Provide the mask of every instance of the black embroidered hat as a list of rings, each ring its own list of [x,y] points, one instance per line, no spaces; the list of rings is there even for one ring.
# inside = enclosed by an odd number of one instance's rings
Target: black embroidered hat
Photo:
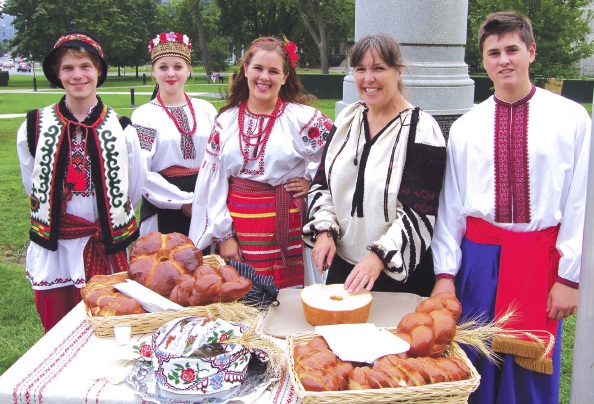
[[[103,52],[98,40],[91,34],[85,31],[79,30],[74,30],[66,33],[60,36],[52,49],[45,58],[43,62],[43,70],[46,77],[51,83],[63,89],[62,83],[54,70],[55,56],[59,48],[68,47],[83,49],[97,56],[100,60],[102,68],[101,74],[98,79],[97,87],[101,87],[107,76],[108,66],[104,59]]]

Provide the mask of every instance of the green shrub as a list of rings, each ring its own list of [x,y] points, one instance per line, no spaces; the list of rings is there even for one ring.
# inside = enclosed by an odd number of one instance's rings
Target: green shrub
[[[8,86],[9,76],[9,72],[7,71],[0,71],[0,86],[4,87]]]

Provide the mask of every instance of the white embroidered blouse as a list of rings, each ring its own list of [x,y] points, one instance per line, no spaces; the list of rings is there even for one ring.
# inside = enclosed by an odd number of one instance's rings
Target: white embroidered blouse
[[[201,167],[196,185],[189,236],[201,249],[207,247],[214,241],[225,240],[233,235],[233,223],[226,204],[226,200],[229,188],[228,179],[233,176],[277,186],[293,178],[305,178],[311,181],[319,163],[328,134],[332,126],[332,121],[314,107],[286,102],[275,122],[267,142],[259,146],[257,150],[249,145],[247,151],[251,157],[262,152],[260,158],[246,162],[240,148],[240,138],[238,122],[239,107],[231,108],[217,117],[207,145],[205,157]],[[254,114],[246,108],[244,115],[244,127],[251,133],[265,126],[271,116]]]
[[[193,202],[193,192],[185,192],[162,177],[159,172],[171,166],[178,166],[188,168],[199,168],[203,158],[208,138],[217,112],[213,105],[202,99],[190,99],[196,117],[196,131],[191,137],[190,142],[182,136],[175,124],[160,104],[155,100],[138,107],[131,116],[132,122],[138,133],[143,156],[146,160],[147,177],[145,183],[143,195],[148,201],[158,208],[163,209],[181,209],[182,205]],[[168,107],[171,113],[178,121],[181,127],[188,131],[193,127],[194,123],[188,103],[181,106]],[[141,235],[156,230],[156,220],[152,229],[146,229],[144,221],[141,227]]]

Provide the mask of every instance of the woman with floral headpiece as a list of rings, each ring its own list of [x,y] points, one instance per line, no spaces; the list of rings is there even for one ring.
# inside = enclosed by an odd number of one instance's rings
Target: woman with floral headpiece
[[[285,43],[273,37],[264,37],[254,40],[243,58],[239,72],[231,86],[227,105],[222,108],[211,133],[196,187],[192,216],[190,236],[201,249],[215,242],[220,243],[220,254],[223,258],[244,262],[254,267],[259,275],[273,275],[276,286],[282,287],[303,286],[304,278],[301,227],[305,217],[305,198],[333,123],[319,111],[307,105],[307,98],[295,71],[296,47],[292,42]]]
[[[131,118],[138,133],[143,154],[147,162],[147,176],[143,192],[140,234],[145,235],[154,231],[165,233],[178,232],[188,236],[194,188],[200,164],[204,155],[207,140],[216,115],[216,109],[207,101],[190,98],[184,91],[184,86],[191,72],[191,40],[185,35],[172,32],[162,33],[148,43],[152,66],[152,73],[157,83],[158,89],[155,99],[135,110]]]

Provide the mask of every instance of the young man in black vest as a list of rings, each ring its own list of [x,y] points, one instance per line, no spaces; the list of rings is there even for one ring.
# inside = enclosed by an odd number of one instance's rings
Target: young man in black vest
[[[139,142],[136,132],[128,119],[120,117],[97,96],[97,88],[105,81],[108,70],[100,44],[94,36],[84,31],[71,31],[60,36],[43,63],[44,74],[51,83],[65,90],[65,96],[56,104],[29,112],[17,135],[17,147],[24,186],[30,198],[31,208],[30,244],[27,255],[26,274],[34,290],[37,309],[46,333],[81,300],[79,289],[95,274],[108,274],[127,270],[126,247],[139,236],[133,209],[140,199],[144,178]]]

